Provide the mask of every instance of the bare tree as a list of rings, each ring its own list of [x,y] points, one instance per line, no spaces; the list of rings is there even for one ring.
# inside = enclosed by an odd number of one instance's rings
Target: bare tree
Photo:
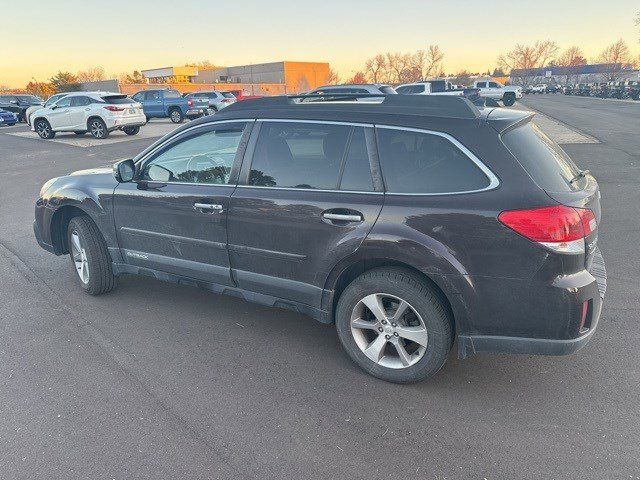
[[[424,68],[422,72],[423,79],[424,78],[436,76],[435,77],[443,76],[443,68],[442,63],[444,58],[444,54],[438,45],[431,44],[428,48],[425,54],[425,61]]]
[[[328,73],[326,83],[328,85],[335,85],[340,83],[340,78],[336,71],[334,70],[330,67]]]
[[[346,80],[345,84],[354,84],[358,85],[361,84],[365,84],[368,82],[367,77],[365,73],[361,71],[357,71],[351,78]]]
[[[407,77],[406,71],[411,69],[411,55],[404,53],[394,53],[388,52],[386,56],[387,63],[390,75],[390,83],[401,83]]]
[[[100,81],[105,79],[105,72],[103,67],[98,66],[92,67],[86,70],[81,71],[77,71],[76,78],[78,82],[91,82]]]
[[[383,54],[379,54],[367,60],[365,63],[364,71],[373,83],[380,83],[388,81],[388,72],[387,57]]]
[[[586,65],[587,61],[582,50],[577,46],[571,46],[564,51],[556,60],[556,65],[561,66],[575,66]]]
[[[498,66],[504,70],[511,72],[512,81],[523,84],[530,82],[532,75],[527,72],[520,73],[514,77],[513,70],[529,70],[546,66],[551,61],[555,59],[559,50],[558,46],[554,41],[547,40],[545,41],[538,41],[531,45],[526,45],[518,44],[510,51],[498,57]]]
[[[597,58],[597,62],[604,64],[606,69],[605,76],[608,81],[612,81],[617,78],[624,67],[632,62],[632,57],[625,41],[620,39],[604,49]]]

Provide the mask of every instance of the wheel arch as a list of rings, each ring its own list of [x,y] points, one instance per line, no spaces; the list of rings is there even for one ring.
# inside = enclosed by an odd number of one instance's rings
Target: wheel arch
[[[89,125],[92,120],[97,119],[101,120],[105,125],[106,127],[106,123],[104,120],[101,116],[96,114],[91,114],[87,119],[86,123],[87,131],[90,131],[90,129]]]
[[[461,329],[466,309],[460,305],[460,296],[453,285],[444,277],[420,270],[403,260],[396,257],[388,257],[375,256],[363,258],[353,257],[344,260],[335,266],[329,275],[325,283],[325,294],[322,308],[329,313],[329,322],[333,324],[336,307],[341,294],[351,282],[364,273],[377,268],[399,268],[407,271],[416,276],[429,285],[447,308],[452,324],[452,330],[456,335]]]
[[[53,213],[50,224],[50,236],[52,244],[57,254],[69,254],[69,248],[66,234],[70,221],[74,218],[81,216],[91,217],[86,211],[76,205],[68,204],[59,208]]]

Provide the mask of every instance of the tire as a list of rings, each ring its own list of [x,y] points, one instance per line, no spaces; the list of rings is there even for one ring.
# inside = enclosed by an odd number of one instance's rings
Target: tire
[[[132,136],[138,134],[140,130],[140,126],[134,126],[130,127],[124,127],[123,130],[125,134]]]
[[[514,94],[505,94],[503,97],[503,104],[506,106],[510,106],[514,105],[515,101],[516,101],[515,96]]]
[[[174,123],[182,123],[184,120],[184,116],[181,110],[177,108],[173,108],[169,110],[169,116],[170,120]]]
[[[147,124],[148,123],[151,121],[151,117],[147,116],[145,116]]]
[[[75,131],[74,134],[80,136],[82,136],[86,134],[88,132],[84,131]]]
[[[105,139],[109,137],[109,132],[105,123],[101,118],[95,117],[88,120],[88,129],[92,136],[97,139]]]
[[[71,219],[68,226],[67,237],[71,264],[75,272],[75,278],[83,289],[90,295],[100,295],[111,291],[115,285],[115,279],[112,269],[111,258],[104,240],[95,223],[88,216],[79,216]]]
[[[48,139],[52,139],[55,137],[55,133],[52,129],[48,121],[44,119],[39,119],[35,121],[34,127],[40,138],[48,140]]]
[[[336,309],[336,327],[340,341],[351,359],[364,370],[375,377],[394,383],[411,383],[425,380],[438,372],[445,362],[453,343],[452,319],[443,299],[424,279],[410,271],[399,268],[380,268],[366,272],[352,282],[340,296]],[[381,299],[386,308],[376,317],[364,302],[371,302],[371,298]],[[397,323],[393,321],[394,308],[403,302],[407,303],[405,313]],[[413,326],[415,338],[419,338],[419,342],[410,341],[403,335],[409,335],[409,326]],[[353,318],[359,319],[358,325],[354,327]],[[405,355],[399,355],[402,349]]]

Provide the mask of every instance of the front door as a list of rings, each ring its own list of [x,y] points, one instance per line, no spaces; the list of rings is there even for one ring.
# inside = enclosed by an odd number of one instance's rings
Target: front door
[[[332,268],[341,260],[357,250],[375,222],[383,204],[381,184],[374,188],[364,127],[347,124],[291,121],[257,121],[243,164],[240,183],[232,196],[228,220],[229,228],[229,250],[233,275],[240,288],[316,307],[320,307],[324,283]]]
[[[126,262],[132,265],[217,284],[232,285],[227,247],[227,215],[229,199],[236,185],[239,144],[250,124],[244,122],[222,122],[194,128],[171,140],[137,164],[136,182],[118,184],[114,194],[114,218],[121,252]]]
[[[69,127],[70,123],[70,117],[69,115],[71,107],[70,106],[72,97],[64,97],[57,102],[56,102],[51,111],[47,116],[47,118],[51,126],[54,130],[59,129],[63,129]]]
[[[160,92],[156,91],[150,91],[146,92],[145,91],[144,110],[145,114],[150,117],[158,117],[163,115],[163,101]]]

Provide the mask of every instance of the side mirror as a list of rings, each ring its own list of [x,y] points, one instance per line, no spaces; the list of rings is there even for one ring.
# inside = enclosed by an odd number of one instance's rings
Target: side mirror
[[[131,159],[127,159],[116,163],[113,167],[113,173],[116,180],[120,183],[126,183],[131,182],[134,178],[136,169],[135,168],[135,162]]]
[[[59,107],[55,104],[51,105],[49,108],[52,110],[54,110],[58,108]]]
[[[16,105],[18,104],[18,101],[16,100],[10,100],[11,101],[8,103]]]

